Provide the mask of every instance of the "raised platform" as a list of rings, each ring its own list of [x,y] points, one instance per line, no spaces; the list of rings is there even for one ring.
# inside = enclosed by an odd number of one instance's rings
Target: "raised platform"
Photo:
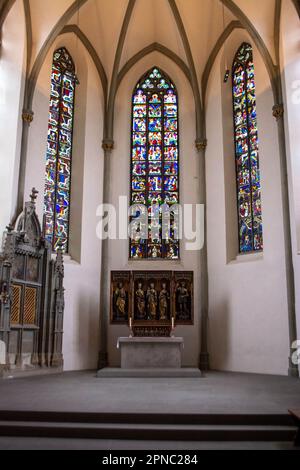
[[[202,378],[201,370],[194,368],[147,368],[140,369],[138,368],[134,369],[112,368],[105,368],[98,371],[96,376],[99,378]]]
[[[297,428],[287,409],[300,409],[300,379],[287,377],[211,372],[200,378],[137,378],[127,377],[98,379],[94,371],[65,373],[51,376],[31,377],[0,381],[0,437],[0,449],[15,446],[47,448],[51,446],[68,448],[85,449],[94,438],[94,445],[108,449],[128,448],[129,439],[133,448],[146,449],[151,445],[155,448],[181,449],[184,441],[188,443],[187,448],[207,448],[212,445],[216,449],[224,448],[224,443],[229,441],[228,448],[233,448],[243,442],[246,449],[250,441],[253,448],[275,448],[292,447]],[[68,447],[64,439],[69,439]],[[154,439],[159,444],[151,444]]]

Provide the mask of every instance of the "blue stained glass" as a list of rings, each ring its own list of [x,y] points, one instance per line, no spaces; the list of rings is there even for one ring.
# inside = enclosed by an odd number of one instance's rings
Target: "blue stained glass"
[[[149,175],[161,175],[162,171],[162,166],[160,162],[153,163],[151,162],[148,167]]]
[[[167,92],[164,96],[164,102],[167,103],[177,103],[177,98],[175,93],[173,89],[172,91],[171,89],[167,91]]]
[[[144,146],[140,146],[133,148],[132,153],[132,159],[135,160],[141,161],[142,160],[146,160],[146,154],[147,156],[146,147]]]
[[[164,141],[165,139],[165,146],[175,146],[177,145],[177,141],[178,137],[177,132],[165,132]]]
[[[133,135],[133,145],[140,146],[144,146],[146,143],[146,133],[136,132]]]
[[[136,117],[141,118],[146,117],[147,110],[146,109],[146,105],[135,105],[133,108],[133,115],[136,119]]]
[[[149,117],[160,117],[162,116],[162,112],[161,105],[151,104],[149,104]]]
[[[165,154],[164,154],[166,162],[167,161],[174,161],[178,159],[178,148],[173,146],[174,147],[166,147],[165,150]]]
[[[147,97],[142,90],[138,90],[133,100],[135,104],[143,104],[147,102]]]
[[[177,191],[178,189],[178,178],[174,176],[168,176],[170,177],[165,177],[164,182],[165,191]]]
[[[133,124],[131,158],[131,203],[136,204],[140,203],[148,206],[149,226],[154,225],[152,205],[159,206],[163,204],[171,205],[179,202],[179,172],[178,131],[178,99],[176,89],[170,79],[158,68],[154,67],[140,79],[133,93],[132,104],[132,120]],[[167,240],[156,239],[152,238],[150,229],[148,240],[130,240],[130,258],[135,259],[162,259],[175,260],[179,259],[179,241],[172,239],[172,232]],[[160,221],[158,226],[162,227]]]
[[[177,175],[178,173],[178,163],[176,162],[172,162],[168,163],[165,163],[165,174],[168,175]]]
[[[145,191],[146,187],[146,183],[145,178],[139,177],[133,177],[132,180],[132,190],[135,191]]]
[[[160,95],[158,94],[153,94],[151,97],[149,102],[152,104],[161,103]]]
[[[162,151],[160,146],[155,146],[157,147],[151,146],[149,149],[149,160],[152,161],[160,161],[162,158]]]
[[[145,132],[146,130],[146,119],[135,118],[133,122],[133,130],[136,132]]]
[[[260,180],[258,145],[258,139],[255,84],[255,79],[252,48],[249,44],[243,43],[237,52],[233,65],[233,94],[236,160],[237,176],[237,194],[239,221],[239,249],[240,253],[258,251],[263,249],[263,234],[261,205]]]
[[[165,131],[177,131],[177,119],[166,119],[165,122]]]
[[[133,165],[133,175],[140,176],[146,175],[146,169],[147,171],[146,164],[147,163],[138,162],[137,164],[136,161]]]
[[[167,104],[164,107],[165,115],[168,117],[176,117],[177,115],[177,105]]]
[[[48,138],[46,160],[46,167],[44,201],[44,210],[45,216],[44,229],[45,237],[51,244],[54,251],[61,245],[66,252],[68,248],[71,172],[72,135],[74,112],[74,96],[76,84],[75,68],[71,57],[65,48],[61,48],[54,52],[51,80],[51,91],[49,111],[49,119]]]
[[[157,132],[162,130],[162,124],[161,119],[149,119],[149,131],[153,132]]]

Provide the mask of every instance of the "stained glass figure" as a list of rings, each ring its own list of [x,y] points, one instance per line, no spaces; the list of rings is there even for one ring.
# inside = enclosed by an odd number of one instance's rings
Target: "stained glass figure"
[[[237,184],[237,197],[239,228],[239,249],[240,253],[252,252],[263,250],[263,232],[261,202],[261,189],[259,163],[258,132],[257,127],[256,101],[254,68],[252,48],[250,44],[243,43],[237,52],[233,64],[233,98],[236,164]]]
[[[173,240],[171,232],[169,239],[161,239],[161,215],[159,226],[154,234],[152,230],[154,225],[151,206],[172,205],[179,202],[179,158],[178,143],[179,139],[178,128],[178,97],[176,89],[170,78],[156,66],[144,75],[134,89],[132,101],[132,107],[131,192],[131,204],[143,203],[148,207],[148,223],[149,235],[148,240],[130,240],[130,259],[163,259],[174,260],[179,259],[179,240]]]
[[[51,79],[51,90],[48,129],[48,140],[46,158],[46,168],[44,202],[44,227],[45,237],[51,244],[55,252],[60,245],[66,253],[68,249],[70,206],[71,182],[72,146],[72,137],[74,113],[74,99],[76,83],[75,69],[73,61],[68,51],[64,48],[60,48],[54,52]]]

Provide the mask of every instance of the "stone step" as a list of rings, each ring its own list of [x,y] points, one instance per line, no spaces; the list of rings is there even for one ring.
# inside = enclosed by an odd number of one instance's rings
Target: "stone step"
[[[80,450],[87,451],[96,450],[123,451],[128,452],[133,451],[133,455],[138,451],[155,451],[156,454],[160,450],[164,453],[169,450],[179,453],[186,451],[189,453],[193,451],[231,450],[279,450],[292,451],[297,450],[294,446],[293,442],[287,442],[271,441],[267,442],[261,441],[257,442],[253,441],[217,441],[213,442],[205,441],[170,441],[164,440],[160,441],[146,440],[141,441],[135,440],[81,439],[55,438],[9,437],[0,437],[0,450],[67,450],[76,451]]]
[[[133,369],[115,368],[105,368],[97,371],[97,377],[100,378],[201,378],[202,374],[200,370],[196,368],[143,368],[141,369],[137,368]]]
[[[17,421],[30,422],[74,423],[94,423],[98,424],[103,423],[131,424],[184,425],[218,425],[237,426],[241,425],[252,426],[294,426],[294,421],[289,413],[283,414],[199,414],[195,413],[191,414],[187,413],[131,413],[76,412],[50,411],[14,410],[0,410],[0,421],[5,422]]]
[[[155,440],[197,441],[237,441],[292,442],[296,433],[296,427],[292,426],[260,426],[238,425],[232,426],[224,424],[222,425],[188,425],[144,424],[112,423],[79,423],[74,422],[70,423],[52,422],[4,421],[0,421],[0,436],[44,437],[94,439],[113,439],[150,440],[157,439]]]

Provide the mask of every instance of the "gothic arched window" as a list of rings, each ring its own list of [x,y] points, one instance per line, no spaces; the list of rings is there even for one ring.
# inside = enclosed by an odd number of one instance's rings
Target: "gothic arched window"
[[[72,140],[74,109],[74,99],[76,82],[75,67],[72,59],[66,48],[60,48],[54,52],[51,79],[51,88],[47,146],[46,163],[46,172],[44,202],[44,227],[45,237],[51,244],[54,252],[60,245],[66,253],[68,249],[71,184],[72,150]]]
[[[164,204],[169,206],[172,213],[172,205],[179,203],[179,192],[178,109],[178,98],[176,88],[168,76],[155,66],[141,78],[134,90],[132,100],[131,176],[131,205],[140,204],[147,207],[148,227],[148,237],[136,237],[130,241],[130,259],[179,259],[179,241],[173,236],[176,229],[176,219],[171,213],[170,224],[170,237],[162,236],[161,215],[158,223],[154,222],[153,211],[149,207],[160,207]],[[152,230],[155,223],[158,231]]]
[[[257,127],[256,96],[254,68],[252,46],[244,42],[237,51],[233,64],[233,104],[234,116],[235,150],[237,182],[237,197],[239,228],[239,249],[240,253],[260,251],[263,249],[263,234],[261,200],[261,189],[259,163],[258,132]]]

